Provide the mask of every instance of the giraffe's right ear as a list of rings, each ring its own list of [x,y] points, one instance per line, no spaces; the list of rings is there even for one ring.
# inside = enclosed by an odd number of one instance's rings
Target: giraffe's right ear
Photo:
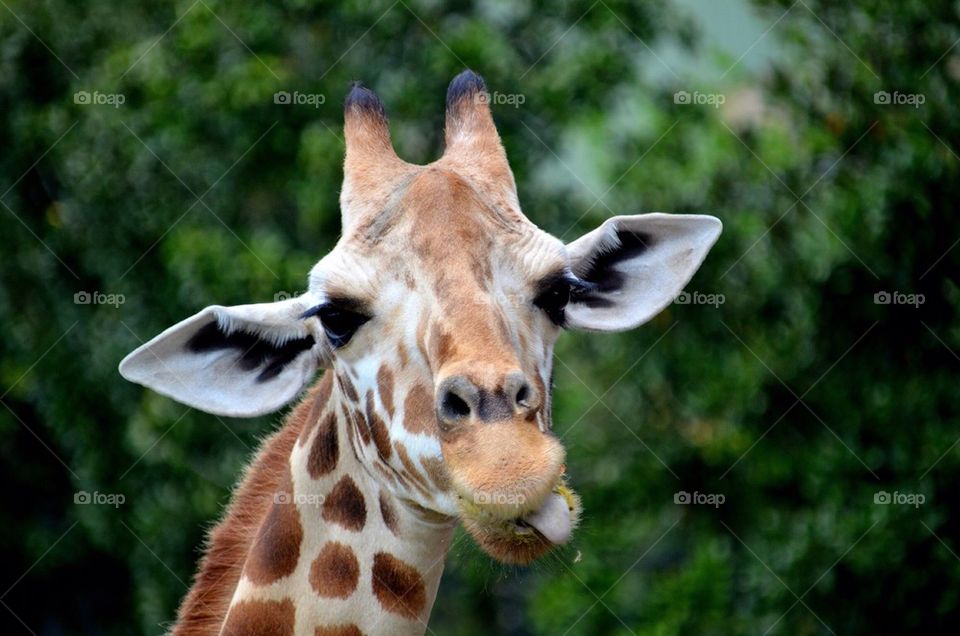
[[[185,404],[213,414],[235,417],[251,417],[275,411],[294,398],[311,380],[317,368],[328,363],[331,356],[327,339],[322,335],[317,319],[304,319],[304,313],[317,302],[306,295],[284,301],[231,307],[211,306],[173,326],[132,352],[120,363],[119,370],[122,376]]]

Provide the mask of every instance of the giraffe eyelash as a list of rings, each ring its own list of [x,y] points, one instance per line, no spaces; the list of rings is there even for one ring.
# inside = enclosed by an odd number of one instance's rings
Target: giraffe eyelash
[[[369,321],[371,317],[357,310],[359,304],[354,301],[342,300],[332,300],[313,307],[301,314],[300,319],[307,319],[314,317],[319,319],[327,337],[333,347],[338,348],[345,346],[361,326]]]

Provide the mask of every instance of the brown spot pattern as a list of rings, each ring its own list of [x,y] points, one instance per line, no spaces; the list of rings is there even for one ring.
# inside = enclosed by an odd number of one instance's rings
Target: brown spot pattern
[[[437,364],[441,367],[456,356],[457,349],[455,341],[449,333],[442,332],[437,336],[436,329],[431,340],[436,343],[435,357]]]
[[[404,403],[404,411],[403,424],[406,429],[412,433],[421,433],[433,436],[436,430],[436,418],[432,393],[422,384],[415,384],[408,393]]]
[[[324,417],[310,451],[307,463],[308,472],[313,479],[317,479],[333,471],[337,464],[339,454],[337,428],[335,413],[331,412]]]
[[[409,478],[413,479],[417,483],[425,487],[430,487],[424,476],[419,471],[411,459],[403,443],[398,440],[395,444],[395,448]]]
[[[392,485],[395,485],[397,482],[397,478],[390,472],[379,462],[374,462],[374,467],[381,476]]]
[[[328,542],[323,547],[318,555],[311,565],[309,576],[310,583],[318,595],[324,597],[346,599],[356,590],[359,580],[359,562],[352,549],[347,545],[337,542]]]
[[[221,632],[222,636],[290,636],[294,635],[295,613],[295,607],[290,599],[280,601],[269,601],[247,600],[239,602],[231,608]]]
[[[349,378],[345,375],[337,375],[340,385],[340,386],[346,396],[351,402],[356,403],[359,401],[359,397],[355,387]]]
[[[392,419],[394,412],[393,392],[394,380],[392,371],[384,364],[379,370],[377,377],[378,389],[380,398],[388,415],[388,417]]]
[[[351,415],[354,425],[359,434],[364,445],[370,444],[371,438],[370,431],[363,413],[359,409],[352,411]]]
[[[414,620],[418,617],[426,604],[426,590],[422,576],[414,567],[387,553],[379,552],[375,554],[372,575],[372,587],[377,598],[386,611]]]
[[[314,636],[363,636],[363,634],[357,626],[353,624],[348,624],[346,625],[328,626],[316,627],[315,630]]]
[[[382,460],[386,461],[390,458],[392,451],[390,443],[389,436],[386,426],[374,409],[372,392],[366,393],[366,414],[367,420],[378,454]]]
[[[237,585],[257,533],[274,500],[274,495],[282,486],[292,450],[307,421],[310,405],[308,400],[295,407],[287,418],[283,427],[264,441],[258,453],[235,492],[223,520],[211,531],[192,588],[179,608],[177,621],[171,632],[178,636],[216,636],[220,634]]]
[[[332,392],[333,380],[333,374],[326,374],[319,382],[305,401],[310,403],[310,408],[307,417],[305,425],[299,437],[299,446],[304,446],[321,419],[323,409],[327,406]]]
[[[322,518],[328,522],[337,523],[350,530],[358,531],[365,526],[367,512],[364,497],[352,478],[347,475],[339,481],[325,498],[322,508]]]
[[[244,568],[244,574],[256,585],[266,585],[291,574],[295,570],[300,554],[300,546],[303,536],[303,532],[297,507],[293,501],[292,481],[288,469],[282,486],[277,492],[273,503],[260,527]]]
[[[381,491],[379,495],[379,505],[382,519],[387,528],[394,534],[398,536],[398,521],[396,513],[385,491]]]
[[[418,349],[422,357],[427,363],[433,372],[433,365],[427,352],[426,345],[427,319],[422,316],[417,329],[417,338],[416,340]]]
[[[450,490],[451,485],[449,475],[443,462],[440,458],[428,456],[423,456],[420,461],[431,480],[438,489],[442,491]]]

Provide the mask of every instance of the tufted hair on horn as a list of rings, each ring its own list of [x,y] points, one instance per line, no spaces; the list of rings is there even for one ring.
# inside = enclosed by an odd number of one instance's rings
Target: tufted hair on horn
[[[505,188],[505,193],[514,198],[516,190],[514,180],[490,110],[490,97],[484,81],[479,75],[468,69],[457,75],[449,84],[446,100],[445,148],[444,159],[462,168],[477,169],[482,173],[483,180]]]

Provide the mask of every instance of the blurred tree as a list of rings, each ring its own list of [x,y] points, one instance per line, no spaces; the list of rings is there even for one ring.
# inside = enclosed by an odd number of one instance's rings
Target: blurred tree
[[[568,241],[617,211],[713,212],[725,220],[725,234],[690,288],[690,304],[673,306],[638,332],[614,336],[565,336],[557,353],[556,427],[569,449],[569,472],[585,500],[586,515],[575,545],[526,571],[494,565],[463,536],[452,551],[430,629],[439,634],[547,634],[910,633],[925,626],[954,627],[960,573],[955,482],[960,470],[956,392],[960,350],[956,200],[960,131],[955,116],[960,29],[953,2],[761,2],[759,11],[787,52],[770,73],[756,75],[735,58],[718,60],[726,71],[680,71],[654,52],[665,42],[701,58],[694,15],[653,2],[320,2],[301,0],[246,6],[218,1],[117,3],[7,2],[0,13],[0,215],[5,218],[0,316],[7,333],[0,343],[0,463],[6,519],[0,539],[10,546],[4,620],[41,634],[157,632],[173,615],[193,572],[204,529],[218,516],[246,459],[280,416],[249,422],[209,417],[120,381],[115,364],[137,344],[207,304],[264,301],[303,289],[307,269],[336,241],[342,152],[340,100],[350,80],[361,78],[387,103],[400,156],[423,163],[440,153],[445,83],[466,65],[480,71],[501,98],[494,110],[529,218]],[[920,507],[874,504],[879,491],[924,494]],[[723,494],[719,507],[675,504],[680,491]],[[79,491],[124,495],[118,506],[74,503]],[[922,306],[875,303],[878,292],[924,295]],[[279,91],[315,97],[308,103],[276,103]],[[114,294],[83,305],[78,293]],[[896,95],[924,98],[916,108]]]

